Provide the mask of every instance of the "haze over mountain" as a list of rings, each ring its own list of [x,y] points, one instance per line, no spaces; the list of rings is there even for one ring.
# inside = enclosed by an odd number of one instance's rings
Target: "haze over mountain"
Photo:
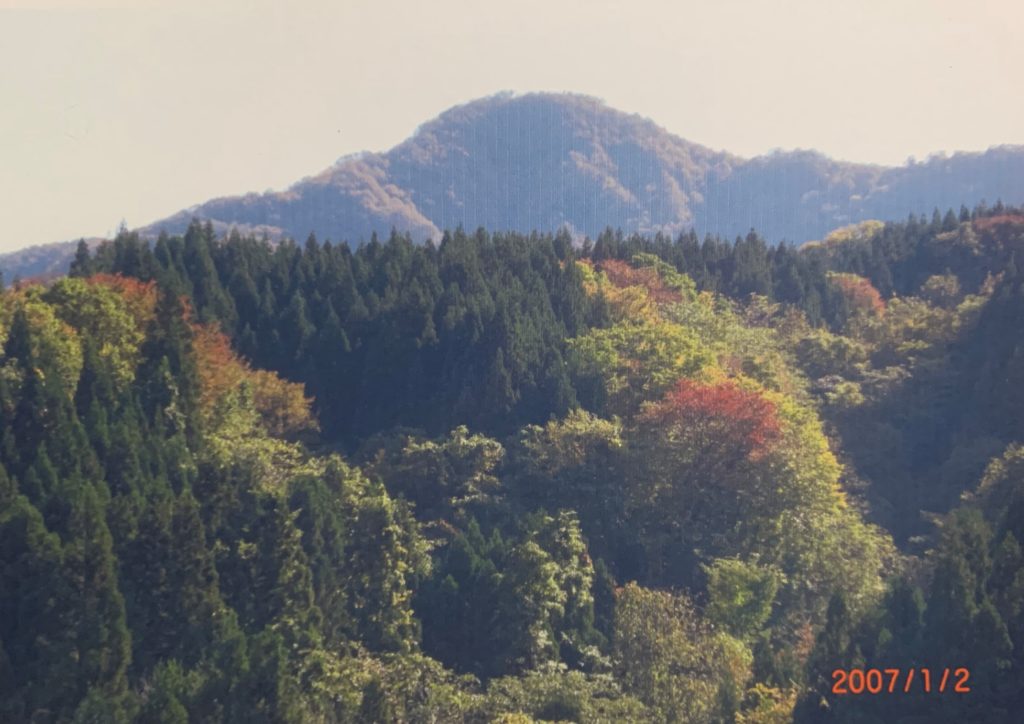
[[[691,228],[732,236],[755,227],[769,239],[801,242],[818,238],[837,226],[868,218],[903,219],[907,214],[1001,198],[1008,202],[1024,201],[1024,147],[998,147],[983,153],[964,153],[893,168],[836,161],[812,151],[779,152],[749,160],[713,150],[672,135],[648,119],[615,110],[592,98],[576,95],[503,95],[478,100],[452,109],[422,126],[411,138],[390,151],[345,157],[320,174],[303,180],[283,192],[216,199],[147,227],[149,231],[182,231],[194,215],[221,224],[254,226],[301,239],[314,230],[320,237],[356,241],[395,227],[421,241],[461,224],[466,228],[550,230],[565,226],[592,237],[608,226],[629,232],[680,231]]]
[[[142,228],[146,235],[182,232],[193,217],[209,220],[221,231],[233,226],[301,240],[314,231],[319,238],[359,243],[394,227],[420,241],[440,237],[442,230],[457,227],[523,231],[568,228],[575,234],[594,236],[608,226],[628,232],[678,232],[689,229],[731,236],[756,228],[765,238],[799,243],[820,238],[836,227],[866,219],[898,220],[907,215],[1001,199],[1011,204],[1024,201],[1024,146],[998,146],[981,153],[944,154],[895,168],[836,161],[814,151],[787,151],[746,159],[679,138],[647,119],[615,110],[590,97],[570,94],[501,94],[455,107],[420,127],[412,137],[389,151],[345,156],[319,174],[303,179],[284,191],[214,199]],[[54,248],[55,259],[36,253],[27,267],[18,252],[0,258],[6,273],[31,274],[61,266],[71,251],[67,246]]]

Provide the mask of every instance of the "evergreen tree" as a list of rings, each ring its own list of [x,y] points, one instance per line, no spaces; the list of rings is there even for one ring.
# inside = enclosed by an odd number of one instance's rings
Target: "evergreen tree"
[[[69,276],[76,277],[89,277],[93,272],[92,259],[90,255],[89,246],[82,238],[77,245],[75,254],[69,269]]]

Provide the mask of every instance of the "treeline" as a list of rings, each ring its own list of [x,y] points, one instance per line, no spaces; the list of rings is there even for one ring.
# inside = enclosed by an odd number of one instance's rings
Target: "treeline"
[[[217,241],[210,226],[194,223],[183,237],[161,237],[152,247],[131,234],[123,234],[91,258],[83,248],[71,268],[72,277],[102,271],[151,280],[190,299],[200,320],[216,320],[256,366],[275,370],[290,379],[302,381],[316,399],[322,425],[331,439],[352,441],[399,424],[439,433],[463,423],[485,431],[507,433],[524,423],[546,420],[552,414],[563,414],[576,402],[565,358],[565,340],[579,332],[598,309],[584,297],[568,237],[466,234],[459,231],[445,237],[438,246],[418,246],[397,233],[385,244],[374,239],[353,251],[346,245],[319,244],[313,236],[302,247],[290,242],[275,246],[234,234]]]
[[[754,232],[732,242],[711,235],[700,242],[692,231],[676,238],[628,236],[609,230],[577,249],[566,232],[554,236],[450,232],[435,245],[418,246],[395,232],[385,244],[375,238],[353,250],[346,244],[319,243],[312,235],[303,246],[289,241],[276,246],[236,234],[217,240],[211,226],[193,223],[183,237],[160,237],[153,246],[126,232],[91,256],[83,243],[70,270],[73,276],[106,271],[156,281],[189,297],[201,319],[218,321],[244,355],[256,364],[305,383],[317,402],[322,423],[332,437],[348,440],[401,423],[437,433],[462,423],[486,431],[506,433],[525,422],[539,422],[568,410],[576,399],[566,368],[564,340],[590,324],[603,324],[601,301],[590,302],[582,295],[576,265],[566,262],[578,258],[631,260],[636,254],[653,254],[695,280],[697,287],[742,300],[753,294],[801,309],[810,323],[840,330],[853,313],[848,294],[833,281],[835,271],[866,277],[883,296],[914,294],[927,278],[955,268],[962,292],[977,291],[987,275],[1012,263],[1019,240],[1005,243],[999,220],[1017,218],[1001,205],[933,216],[930,223],[912,216],[905,224],[868,223],[834,233],[824,244],[798,250],[784,244],[770,245]]]
[[[801,308],[811,325],[825,324],[836,331],[852,314],[844,296],[828,282],[830,273],[854,274],[870,281],[883,297],[915,295],[929,277],[950,273],[956,276],[963,292],[977,292],[988,276],[1016,264],[1024,250],[1020,229],[1021,210],[998,203],[993,207],[981,206],[971,210],[961,206],[960,212],[935,210],[930,219],[911,214],[905,222],[865,222],[833,231],[826,239],[796,248],[785,243],[771,244],[752,230],[747,236],[731,240],[709,235],[702,240],[692,231],[673,238],[660,234],[651,238],[608,230],[582,246],[581,254],[598,260],[610,258],[628,261],[641,252],[654,254],[694,280],[699,289],[717,292],[739,300],[754,294]]]

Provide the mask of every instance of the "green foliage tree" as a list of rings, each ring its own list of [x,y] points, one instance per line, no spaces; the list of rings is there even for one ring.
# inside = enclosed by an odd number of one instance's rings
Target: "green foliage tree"
[[[597,329],[572,341],[572,348],[576,361],[578,375],[598,381],[598,410],[619,414],[634,414],[642,401],[658,397],[669,389],[680,377],[693,375],[712,362],[711,356],[689,329],[662,322],[645,323],[621,323],[607,329]]]
[[[614,645],[616,669],[626,691],[634,695],[657,712],[659,720],[670,722],[689,722],[712,721],[730,717],[749,676],[750,653],[742,644],[723,633],[714,633],[686,597],[629,584],[617,593]]]
[[[776,571],[734,559],[718,559],[706,568],[708,597],[707,614],[710,621],[723,628],[731,635],[743,641],[749,641],[760,632],[770,617],[772,606],[779,584],[779,575]]]

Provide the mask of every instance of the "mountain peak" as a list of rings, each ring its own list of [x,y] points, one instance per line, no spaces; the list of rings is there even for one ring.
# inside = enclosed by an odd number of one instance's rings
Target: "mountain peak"
[[[839,162],[813,150],[777,151],[750,159],[714,150],[671,134],[653,120],[613,108],[600,99],[575,93],[505,91],[452,107],[418,127],[411,137],[385,153],[361,152],[344,156],[327,168],[283,191],[215,199],[146,227],[143,233],[180,232],[193,217],[212,221],[219,230],[234,227],[302,239],[312,231],[322,238],[358,242],[395,227],[422,242],[456,226],[527,231],[567,228],[593,237],[608,226],[629,232],[674,234],[692,227],[699,233],[742,234],[754,227],[770,239],[800,242],[823,237],[830,229],[871,218],[902,219],[908,214],[1002,198],[1009,202],[1024,202],[1024,147],[1000,147],[981,154],[960,154],[897,167]]]

